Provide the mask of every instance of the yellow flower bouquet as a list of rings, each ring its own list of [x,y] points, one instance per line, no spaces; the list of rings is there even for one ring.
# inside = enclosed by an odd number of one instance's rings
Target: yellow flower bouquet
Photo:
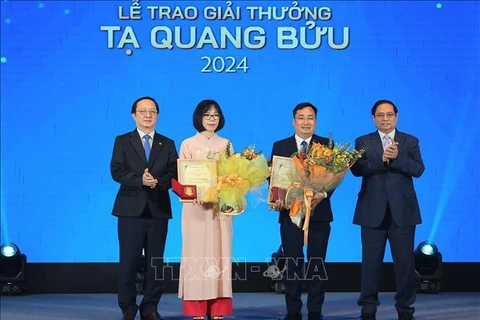
[[[260,188],[270,174],[267,160],[261,152],[256,152],[254,147],[244,148],[241,153],[231,154],[231,145],[229,144],[224,152],[220,155],[217,168],[218,180],[216,186],[210,188],[202,201],[214,203],[216,212],[227,215],[237,215],[244,212],[247,204],[245,197],[248,192]]]

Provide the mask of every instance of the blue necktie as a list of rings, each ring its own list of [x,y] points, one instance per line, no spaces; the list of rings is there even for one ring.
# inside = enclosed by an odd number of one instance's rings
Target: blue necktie
[[[307,154],[307,147],[308,145],[306,141],[302,141],[301,144],[301,150],[299,150],[303,153]]]
[[[150,154],[150,149],[151,151],[150,146],[149,139],[152,138],[148,135],[146,135],[144,136],[145,142],[145,146],[144,144],[146,158],[147,162],[148,162]]]

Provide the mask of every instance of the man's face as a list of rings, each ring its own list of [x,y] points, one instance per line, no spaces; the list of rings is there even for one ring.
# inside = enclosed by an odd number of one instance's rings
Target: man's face
[[[157,122],[158,118],[157,110],[155,104],[152,100],[147,99],[143,99],[137,103],[136,112],[132,116],[136,124],[137,128],[146,133],[149,133],[153,131]]]
[[[373,117],[374,122],[379,131],[386,134],[391,132],[395,129],[398,118],[398,115],[396,114],[392,105],[388,103],[383,103],[378,106]]]
[[[316,128],[316,116],[312,107],[306,107],[297,111],[293,120],[293,125],[295,129],[295,133],[301,138],[306,139],[312,136]]]

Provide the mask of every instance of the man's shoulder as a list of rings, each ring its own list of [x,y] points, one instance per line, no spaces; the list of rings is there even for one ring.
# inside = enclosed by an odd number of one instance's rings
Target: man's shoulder
[[[370,139],[376,135],[379,135],[377,131],[373,132],[371,132],[363,135],[356,138],[356,140],[361,140]]]
[[[174,140],[168,137],[157,132],[155,132],[155,138],[153,139],[158,139],[162,141],[167,143],[171,143],[174,144]]]
[[[394,138],[399,139],[397,138],[402,137],[406,139],[418,140],[418,138],[411,134],[410,134],[403,132],[397,130],[396,135],[396,137]]]
[[[319,142],[325,145],[328,144],[329,140],[329,138],[321,136],[315,134],[312,136],[312,140],[318,142]]]
[[[116,138],[119,139],[126,139],[130,137],[137,132],[134,129],[133,131],[127,132],[123,134],[117,136]]]
[[[274,145],[280,145],[285,144],[287,143],[293,139],[294,139],[294,136],[290,136],[288,137],[274,142]]]

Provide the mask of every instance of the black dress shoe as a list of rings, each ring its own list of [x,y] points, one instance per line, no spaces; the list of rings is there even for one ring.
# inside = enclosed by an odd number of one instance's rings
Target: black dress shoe
[[[124,314],[122,318],[120,319],[123,320],[135,320],[135,314]]]
[[[359,316],[358,320],[376,320],[376,315],[371,313],[362,313],[360,317]]]
[[[401,320],[415,320],[415,316],[414,318],[413,315],[409,313],[399,313],[398,315],[398,319]]]
[[[325,320],[327,319],[323,314],[314,312],[310,312],[309,314],[308,312],[308,320]]]
[[[288,314],[281,316],[283,317],[278,318],[278,320],[302,320],[302,315],[299,313],[291,314],[293,313],[286,313]]]
[[[162,318],[158,312],[154,312],[150,314],[141,314],[141,320],[165,320],[165,318]]]

